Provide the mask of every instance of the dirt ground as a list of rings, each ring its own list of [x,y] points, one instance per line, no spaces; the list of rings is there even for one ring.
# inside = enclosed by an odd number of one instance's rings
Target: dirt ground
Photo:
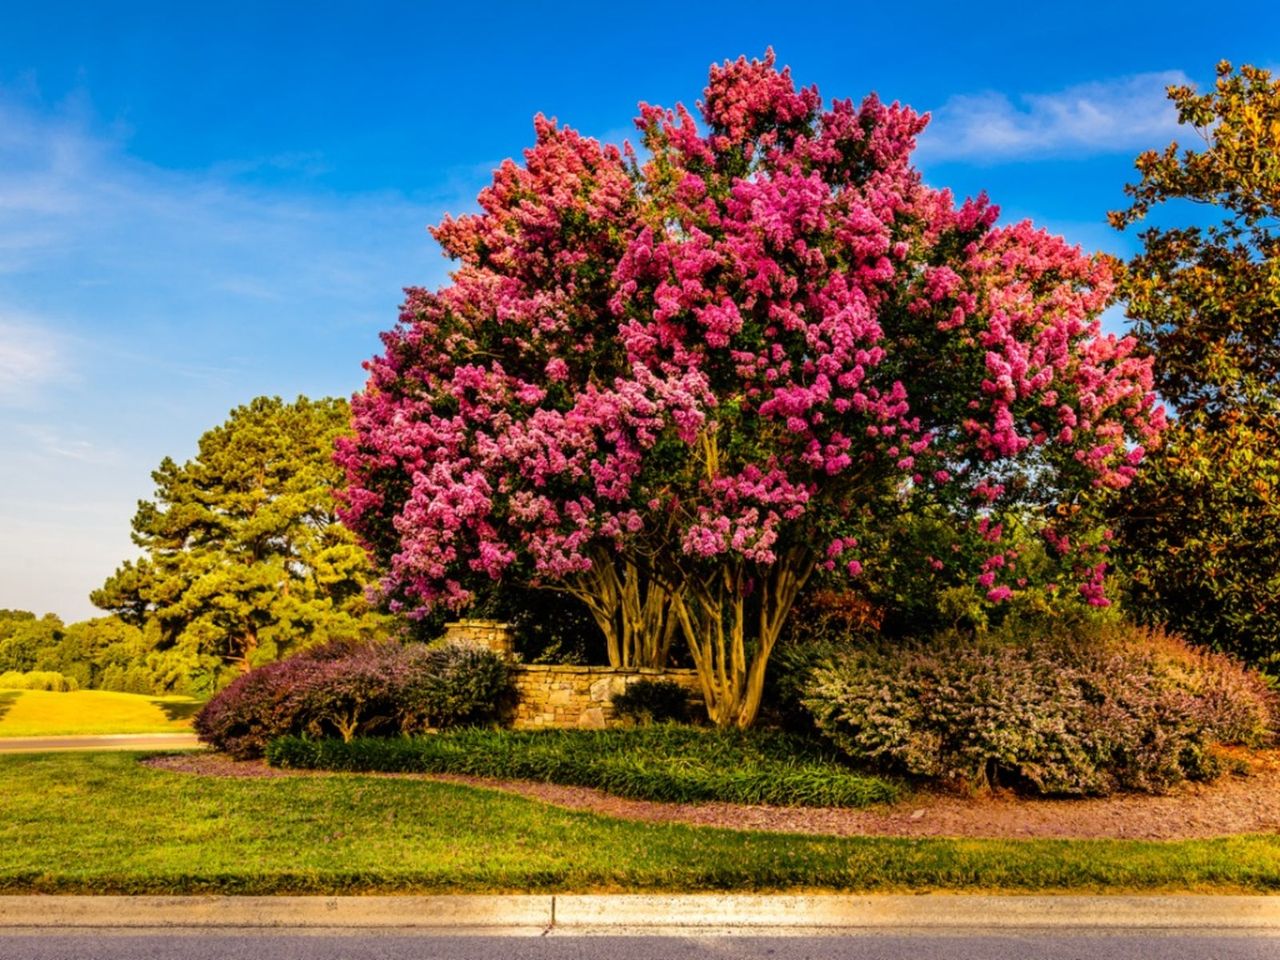
[[[1006,791],[967,797],[938,792],[918,792],[896,804],[867,809],[766,807],[717,803],[677,804],[621,799],[594,789],[521,781],[502,781],[455,775],[385,775],[454,783],[507,792],[560,807],[633,820],[794,833],[842,836],[868,835],[920,837],[1126,839],[1164,840],[1202,838],[1234,834],[1280,832],[1280,754],[1269,752],[1240,757],[1250,767],[1248,774],[1228,774],[1211,784],[1185,784],[1166,795],[1123,794],[1105,798],[1071,799],[1029,799]],[[154,768],[191,774],[236,777],[326,776],[330,774],[272,769],[260,761],[235,761],[221,755],[201,752],[156,757],[143,761]]]

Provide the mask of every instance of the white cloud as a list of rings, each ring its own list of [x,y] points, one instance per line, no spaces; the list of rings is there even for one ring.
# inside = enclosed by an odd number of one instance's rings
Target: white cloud
[[[360,363],[378,348],[377,332],[394,324],[403,285],[440,283],[447,268],[424,229],[449,205],[456,213],[469,209],[489,172],[460,168],[431,192],[410,197],[394,191],[338,194],[323,183],[324,158],[304,152],[250,162],[212,162],[194,170],[167,169],[130,154],[128,140],[104,128],[83,103],[55,108],[0,88],[0,528],[0,606],[56,611],[66,616],[88,616],[87,592],[134,552],[127,529],[138,498],[151,495],[149,473],[165,455],[186,460],[203,432],[224,420],[230,409],[258,395],[334,395],[357,389],[364,378]]]
[[[67,433],[60,429],[46,424],[15,424],[14,428],[17,434],[27,438],[30,442],[27,451],[30,457],[37,460],[49,459],[96,465],[114,464],[121,459],[118,451],[103,447],[101,443],[73,433]]]
[[[22,406],[31,403],[40,389],[67,372],[65,344],[59,337],[30,322],[15,322],[0,316],[0,406]]]
[[[1024,94],[1014,100],[1002,93],[990,92],[952,97],[933,113],[933,121],[920,139],[920,155],[927,161],[964,160],[974,162],[992,162],[1063,155],[1074,156],[1136,151],[1164,145],[1177,134],[1176,112],[1165,94],[1168,85],[1189,83],[1184,72],[1175,70],[1140,74],[1073,86],[1054,93]]]

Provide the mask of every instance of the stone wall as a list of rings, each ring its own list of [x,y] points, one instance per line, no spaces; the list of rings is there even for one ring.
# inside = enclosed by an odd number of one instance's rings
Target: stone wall
[[[624,669],[602,666],[548,665],[513,664],[512,673],[517,700],[506,720],[516,729],[569,728],[602,728],[613,725],[615,717],[612,699],[630,684],[642,679],[668,679],[686,689],[690,696],[690,715],[697,717],[703,708],[703,698],[696,671],[685,669],[661,671],[650,669]],[[514,660],[514,633],[510,625],[498,621],[473,619],[446,623],[446,639],[478,644]]]
[[[510,625],[503,622],[491,620],[470,619],[445,623],[445,640],[466,642],[483,646],[501,655],[509,657],[514,656],[514,632]]]
[[[544,665],[518,665],[513,668],[513,680],[518,698],[510,722],[515,729],[536,729],[562,727],[598,729],[613,725],[615,717],[612,699],[630,684],[642,679],[664,679],[673,681],[690,692],[691,715],[697,716],[702,706],[701,690],[695,670],[636,670],[597,666]]]

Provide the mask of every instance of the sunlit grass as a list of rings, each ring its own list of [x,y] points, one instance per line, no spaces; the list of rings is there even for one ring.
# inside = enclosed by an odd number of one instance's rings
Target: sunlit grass
[[[674,890],[751,890],[1218,891],[1280,891],[1280,838],[1270,835],[1181,842],[844,838],[755,833],[660,823],[636,823],[557,808],[497,792],[421,780],[342,774],[274,779],[218,779],[141,767],[135,754],[45,754],[0,756],[0,893],[357,893]]]
[[[190,732],[191,716],[200,704],[187,697],[154,697],[105,691],[50,692],[44,691],[0,691],[5,704],[0,710],[0,738],[117,734]]]
[[[358,738],[353,741],[282,738],[271,743],[266,756],[273,766],[355,772],[446,772],[594,787],[622,797],[681,803],[714,801],[772,805],[861,807],[897,800],[902,792],[895,783],[848,768],[832,749],[810,738],[762,730],[719,730],[661,723],[653,726],[602,730],[560,730],[524,731],[469,729],[411,738]]]

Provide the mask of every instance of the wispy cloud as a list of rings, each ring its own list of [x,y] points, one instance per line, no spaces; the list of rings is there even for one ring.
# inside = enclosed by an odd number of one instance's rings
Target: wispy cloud
[[[441,283],[447,267],[424,229],[446,209],[465,212],[490,171],[461,168],[419,196],[392,191],[340,193],[324,185],[325,157],[304,153],[183,170],[160,167],[131,154],[127,136],[98,121],[84,102],[50,107],[33,94],[0,90],[0,451],[0,537],[6,559],[0,566],[0,606],[53,609],[71,617],[88,615],[87,593],[133,551],[127,529],[137,498],[150,495],[149,471],[167,454],[181,460],[193,455],[197,438],[255,395],[340,394],[359,388],[362,361],[378,348],[377,332],[393,324],[402,285]],[[93,516],[65,512],[91,502]]]
[[[25,405],[32,402],[41,388],[69,372],[65,341],[30,321],[15,321],[0,315],[0,406]]]
[[[49,459],[99,465],[115,463],[120,459],[119,451],[104,447],[98,442],[80,436],[65,434],[62,429],[41,423],[16,424],[16,432],[29,440],[28,454],[34,460]]]
[[[316,176],[324,170],[323,156],[302,153],[249,162],[228,162],[197,170],[167,170],[129,155],[127,142],[98,128],[87,108],[53,109],[15,99],[0,89],[0,302],[35,308],[41,301],[29,296],[42,277],[61,281],[57,297],[67,302],[75,291],[95,291],[80,300],[111,308],[128,301],[138,321],[154,319],[183,332],[183,344],[206,355],[211,345],[201,334],[251,329],[257,334],[338,324],[386,298],[395,301],[400,285],[443,280],[443,270],[424,228],[439,215],[442,197],[409,197],[394,191],[343,194],[328,190]],[[262,167],[273,171],[270,185],[243,178]],[[258,321],[268,304],[278,305],[269,330]],[[107,317],[96,313],[97,327],[113,328]],[[279,340],[282,347],[296,345],[296,335]],[[81,327],[91,326],[87,314],[77,320]]]
[[[1073,86],[1056,92],[1023,94],[1013,98],[999,91],[954,96],[933,112],[933,121],[920,140],[921,157],[927,161],[959,160],[982,163],[1056,156],[1077,156],[1134,151],[1164,144],[1177,133],[1176,114],[1165,93],[1169,85],[1190,82],[1182,71],[1174,70],[1133,75]]]

